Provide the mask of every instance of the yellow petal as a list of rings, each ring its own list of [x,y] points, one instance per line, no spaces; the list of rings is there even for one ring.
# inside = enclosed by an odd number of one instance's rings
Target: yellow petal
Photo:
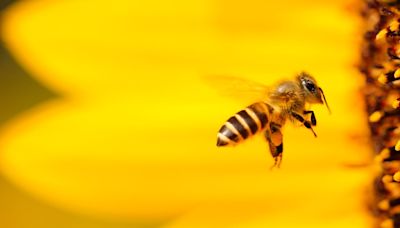
[[[346,167],[368,160],[369,146],[361,142],[369,130],[363,120],[363,107],[355,94],[362,80],[351,76],[355,72],[349,67],[358,54],[353,38],[357,27],[355,17],[343,13],[343,2],[327,3],[308,2],[312,7],[305,7],[303,2],[221,1],[119,1],[110,5],[109,1],[75,1],[25,1],[18,4],[4,16],[5,41],[18,60],[42,82],[63,94],[63,98],[30,110],[9,123],[4,129],[0,169],[16,185],[44,201],[63,209],[99,217],[126,220],[169,220],[168,227],[284,227],[366,227],[369,221],[363,203],[362,186],[369,181],[369,173],[362,169],[353,169]],[[256,137],[234,148],[215,148],[217,130],[229,116],[247,106],[220,96],[203,82],[200,77],[210,74],[228,74],[262,82],[269,85],[284,78],[292,77],[302,69],[314,74],[328,99],[334,114],[330,116],[323,106],[312,107],[318,118],[317,139],[306,129],[287,126],[284,133],[285,149],[282,168],[274,173],[268,169],[273,162],[265,142],[261,137]]]

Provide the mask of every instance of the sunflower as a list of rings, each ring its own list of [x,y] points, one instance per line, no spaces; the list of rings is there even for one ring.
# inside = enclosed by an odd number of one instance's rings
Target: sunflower
[[[97,223],[87,222],[88,226],[123,227],[341,227],[398,226],[397,206],[399,194],[397,183],[400,178],[398,158],[398,78],[397,63],[400,55],[397,49],[399,28],[398,5],[388,1],[357,2],[339,1],[228,1],[224,0],[192,1],[173,0],[169,1],[84,1],[20,1],[9,6],[2,14],[2,38],[5,49],[26,72],[49,91],[31,107],[15,115],[4,123],[0,139],[0,171],[16,191],[23,190],[27,196],[64,213],[70,213],[86,219],[95,218]],[[219,148],[215,147],[217,131],[227,118],[248,105],[245,95],[234,98],[222,96],[202,79],[207,75],[229,75],[269,85],[304,70],[312,74],[324,90],[332,111],[331,116],[322,105],[313,107],[318,121],[316,138],[306,129],[288,125],[283,131],[285,149],[281,169],[270,172],[269,167],[274,163],[263,137],[254,137],[233,148]],[[33,219],[26,219],[33,208],[14,215],[22,226],[29,226]],[[51,224],[66,225],[66,221],[53,219]],[[15,95],[22,99],[30,96],[28,91]],[[44,226],[45,221],[34,223]]]

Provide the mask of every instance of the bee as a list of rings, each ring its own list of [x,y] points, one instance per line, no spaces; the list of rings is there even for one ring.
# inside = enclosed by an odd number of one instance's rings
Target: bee
[[[230,117],[220,129],[217,136],[217,147],[235,145],[258,133],[263,132],[265,138],[269,145],[270,152],[275,162],[272,167],[280,167],[283,151],[283,139],[282,128],[288,119],[293,122],[299,122],[313,133],[316,138],[317,136],[313,128],[317,123],[314,111],[305,109],[312,104],[325,104],[329,112],[331,112],[322,89],[318,85],[314,77],[307,73],[301,72],[294,79],[283,81],[271,88],[263,86],[257,85],[260,91],[264,90],[264,97],[261,101],[254,103]]]

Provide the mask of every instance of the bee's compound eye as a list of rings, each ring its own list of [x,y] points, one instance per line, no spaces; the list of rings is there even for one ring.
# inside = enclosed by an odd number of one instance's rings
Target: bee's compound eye
[[[310,82],[305,82],[305,85],[307,89],[311,92],[315,92],[316,91],[316,87],[315,87],[314,83]]]

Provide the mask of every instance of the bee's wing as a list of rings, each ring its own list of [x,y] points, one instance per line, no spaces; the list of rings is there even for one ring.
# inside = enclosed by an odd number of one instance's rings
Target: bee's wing
[[[206,82],[208,84],[219,92],[220,95],[230,97],[241,102],[245,102],[248,104],[259,101],[263,101],[267,99],[270,89],[269,87],[261,83],[246,79],[238,77],[221,75],[213,75],[209,76],[206,76],[203,78]]]

